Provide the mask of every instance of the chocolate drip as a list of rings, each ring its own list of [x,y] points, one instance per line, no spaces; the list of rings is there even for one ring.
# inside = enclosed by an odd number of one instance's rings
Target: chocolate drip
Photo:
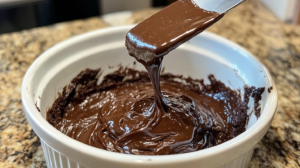
[[[221,128],[222,124],[205,113],[197,110],[195,103],[188,95],[182,95],[168,99],[162,95],[160,85],[160,74],[163,57],[169,52],[218,21],[218,20],[224,16],[214,12],[206,11],[198,7],[190,0],[186,0],[184,1],[178,1],[169,6],[151,17],[138,25],[129,31],[126,37],[126,46],[130,55],[136,58],[136,60],[143,64],[147,70],[151,80],[154,93],[154,110],[155,116],[158,116],[156,125],[152,125],[153,127],[147,128],[151,131],[156,130],[160,123],[168,124],[168,127],[173,127],[159,132],[167,135],[168,139],[170,139],[168,144],[158,148],[156,146],[155,150],[162,150],[159,148],[168,148],[172,145],[172,150],[167,152],[178,151],[192,150],[188,146],[190,145],[191,141],[198,142],[202,139],[203,135],[206,131],[211,131],[212,128]],[[171,120],[176,120],[175,124],[171,122],[163,121],[161,117],[165,115],[173,115],[180,118],[172,118]],[[180,130],[179,129],[175,135],[169,134],[176,130],[175,127],[181,128],[181,124],[187,127]],[[160,154],[160,151],[155,151],[155,153]],[[192,149],[198,148],[193,145]]]
[[[161,93],[160,83],[160,79],[161,65],[163,58],[161,57],[159,58],[155,58],[151,63],[151,64],[144,63],[145,68],[146,68],[151,80],[153,89],[154,90],[155,102],[158,107],[159,108],[166,112],[168,111],[168,107],[165,103],[166,100],[164,98]]]

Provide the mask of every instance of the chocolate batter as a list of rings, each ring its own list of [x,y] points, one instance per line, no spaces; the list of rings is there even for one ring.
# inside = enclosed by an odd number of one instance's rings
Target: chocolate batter
[[[198,7],[190,0],[182,0],[174,3],[132,29],[126,36],[126,45],[130,55],[134,57],[145,66],[148,73],[136,71],[132,69],[122,68],[115,72],[106,76],[100,85],[97,85],[99,70],[87,70],[80,73],[63,91],[46,115],[49,123],[62,132],[70,137],[89,145],[110,151],[129,154],[150,155],[160,155],[185,153],[207,148],[220,144],[233,138],[245,131],[245,126],[249,118],[247,114],[249,98],[253,97],[255,101],[254,109],[256,114],[260,112],[259,102],[264,88],[257,89],[253,87],[246,88],[243,101],[239,92],[234,91],[215,79],[213,75],[209,75],[210,85],[205,85],[202,80],[195,80],[169,74],[160,75],[163,56],[216,22],[224,15],[206,11]]]
[[[213,75],[209,75],[210,85],[205,85],[202,80],[195,80],[169,74],[161,74],[161,88],[165,103],[168,109],[166,112],[159,107],[154,100],[153,88],[149,78],[148,73],[125,68],[120,68],[119,70],[106,76],[101,84],[97,85],[98,75],[100,70],[86,70],[82,72],[66,86],[47,114],[47,121],[63,133],[76,140],[92,146],[110,151],[130,154],[149,155],[159,155],[174,154],[190,152],[211,147],[227,141],[237,136],[245,131],[245,126],[249,117],[247,114],[249,98],[260,99],[254,95],[261,89],[250,88],[246,88],[243,101],[239,92],[234,91],[227,87],[221,82],[216,80]]]

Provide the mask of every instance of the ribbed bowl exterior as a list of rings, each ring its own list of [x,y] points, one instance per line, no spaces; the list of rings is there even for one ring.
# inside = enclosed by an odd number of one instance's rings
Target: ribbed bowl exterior
[[[75,161],[68,157],[63,155],[44,142],[41,138],[40,140],[42,145],[43,151],[47,165],[48,168],[94,168],[92,167],[88,167],[76,162],[77,161]],[[222,166],[215,168],[248,168],[253,154],[254,149],[252,149],[246,153],[242,155],[238,158]],[[99,168],[97,165],[95,168]]]
[[[44,155],[46,162],[48,168],[89,168],[80,164],[75,161],[74,161],[68,157],[63,155],[56,150],[54,149],[43,141],[44,140],[40,139],[43,150]]]
[[[248,168],[253,154],[254,148],[252,149],[238,158],[222,166],[218,167],[219,168]]]

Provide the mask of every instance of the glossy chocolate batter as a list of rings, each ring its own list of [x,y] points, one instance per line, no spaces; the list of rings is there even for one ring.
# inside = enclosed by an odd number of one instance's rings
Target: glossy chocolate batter
[[[260,112],[259,104],[264,88],[257,89],[253,87],[245,89],[245,93],[243,101],[239,92],[233,91],[222,83],[216,80],[213,75],[208,76],[212,84],[204,85],[203,80],[195,80],[169,74],[160,75],[163,56],[216,22],[224,16],[220,14],[206,11],[198,7],[190,0],[182,0],[176,2],[135,27],[126,35],[126,45],[130,55],[134,57],[145,66],[148,73],[136,71],[132,69],[122,68],[115,72],[106,76],[100,85],[97,85],[99,70],[87,70],[82,72],[66,87],[47,114],[47,121],[62,132],[70,137],[89,145],[110,151],[129,154],[150,155],[160,155],[184,153],[196,151],[217,145],[229,140],[245,131],[245,126],[248,120],[247,114],[249,98],[253,97],[255,101],[254,110],[255,114]]]
[[[263,94],[264,88],[256,89],[253,87],[245,89],[244,99],[239,93],[228,88],[221,82],[216,80],[213,75],[208,76],[212,84],[206,86],[202,80],[195,80],[169,74],[161,74],[161,88],[165,103],[168,109],[166,113],[156,104],[152,86],[147,73],[125,68],[120,68],[119,70],[106,76],[101,84],[97,85],[98,75],[100,70],[86,70],[82,72],[66,86],[47,114],[47,121],[63,133],[76,140],[92,146],[110,151],[130,154],[149,155],[159,155],[174,154],[190,152],[211,147],[220,144],[233,138],[245,131],[245,126],[248,120],[248,103],[251,96],[258,101],[261,97],[257,96]]]

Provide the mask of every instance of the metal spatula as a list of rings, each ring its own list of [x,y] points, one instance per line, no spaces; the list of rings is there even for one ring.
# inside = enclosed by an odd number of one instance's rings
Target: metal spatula
[[[246,1],[247,0],[193,0],[195,4],[197,4],[199,7],[208,11],[213,11],[221,14],[223,13],[227,13],[234,8],[242,3]]]

